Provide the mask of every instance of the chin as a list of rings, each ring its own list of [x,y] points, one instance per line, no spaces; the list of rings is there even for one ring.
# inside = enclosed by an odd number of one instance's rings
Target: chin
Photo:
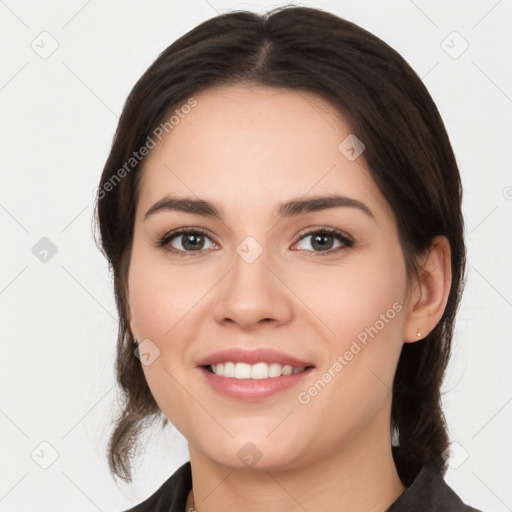
[[[300,464],[297,444],[292,436],[287,435],[289,442],[285,445],[278,441],[262,436],[254,436],[243,435],[224,441],[210,439],[203,444],[202,454],[218,464],[234,470],[260,471],[272,471],[292,469]]]

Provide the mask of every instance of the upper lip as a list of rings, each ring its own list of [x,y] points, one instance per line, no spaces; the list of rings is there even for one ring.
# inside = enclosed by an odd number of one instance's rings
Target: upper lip
[[[312,366],[312,363],[302,360],[281,352],[271,349],[263,348],[248,350],[237,348],[231,348],[213,353],[195,362],[197,366],[206,366],[230,361],[235,362],[241,362],[249,364],[255,364],[260,362],[273,363],[278,363],[282,365],[289,365],[296,368]]]

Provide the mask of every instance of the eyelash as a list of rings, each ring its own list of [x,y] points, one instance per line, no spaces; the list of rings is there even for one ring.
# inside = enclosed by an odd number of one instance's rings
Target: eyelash
[[[330,255],[344,249],[353,247],[355,242],[349,235],[337,229],[324,226],[320,228],[308,228],[304,234],[299,238],[298,242],[311,235],[325,235],[332,236],[342,242],[343,246],[325,251],[298,250],[311,253],[315,256],[321,256]],[[208,249],[196,251],[186,251],[178,250],[167,244],[180,235],[187,234],[200,234],[210,238],[206,231],[199,228],[182,228],[171,232],[164,235],[156,242],[155,246],[182,257],[189,257],[193,254],[200,254]]]

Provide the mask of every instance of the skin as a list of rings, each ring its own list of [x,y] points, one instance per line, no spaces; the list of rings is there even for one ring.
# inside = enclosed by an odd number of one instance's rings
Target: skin
[[[196,509],[202,512],[223,510],[276,511],[308,510],[383,511],[404,491],[392,459],[390,436],[391,387],[403,342],[416,342],[436,326],[445,307],[451,281],[449,244],[444,237],[436,237],[429,253],[421,257],[421,281],[408,280],[393,211],[369,175],[362,157],[350,162],[337,147],[352,131],[334,107],[312,94],[262,87],[233,86],[211,89],[194,96],[198,105],[153,149],[146,160],[137,207],[128,284],[131,330],[138,340],[150,339],[160,352],[153,362],[142,367],[158,406],[188,441]],[[260,401],[247,402],[222,396],[208,385],[194,362],[209,354],[233,346],[248,348],[273,348],[314,363],[313,373],[302,384]],[[325,373],[365,328],[372,325],[396,302],[403,307],[307,405],[299,402],[297,396]],[[278,220],[274,213],[280,203],[296,197],[335,193],[359,200],[372,211],[374,218],[355,208],[340,207]],[[145,212],[167,194],[195,196],[217,203],[225,212],[222,221],[185,212],[161,211],[144,219]],[[164,234],[181,227],[206,229],[202,255],[189,249],[183,258],[155,245]],[[329,255],[317,256],[312,236],[298,241],[307,228],[337,227],[355,239],[355,246],[336,251],[343,244],[334,237]],[[248,235],[255,239],[264,252],[249,264],[235,250]],[[254,466],[245,466],[236,453],[250,441],[262,456]],[[185,238],[179,235],[170,242],[175,249],[185,251]]]

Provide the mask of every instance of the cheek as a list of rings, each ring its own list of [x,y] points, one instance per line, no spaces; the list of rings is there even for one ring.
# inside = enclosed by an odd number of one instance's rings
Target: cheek
[[[142,249],[133,253],[129,275],[129,298],[132,317],[132,327],[142,337],[150,339],[156,344],[162,347],[165,339],[174,338],[177,331],[181,330],[194,318],[194,307],[207,290],[201,283],[201,279],[190,279],[190,273],[185,269],[173,270],[166,266],[164,258],[156,258]]]
[[[402,319],[398,310],[402,310],[406,289],[406,279],[405,270],[393,254],[376,256],[366,258],[337,266],[320,267],[315,271],[295,272],[296,276],[287,276],[287,282],[310,312],[312,324],[321,326],[323,337],[330,342],[331,351],[343,349],[347,342],[358,338],[364,342],[366,330],[374,327],[384,335],[399,332]]]
[[[189,397],[183,390],[179,383],[184,382],[188,370],[186,358],[188,341],[193,323],[198,321],[194,316],[194,306],[201,296],[200,283],[190,279],[190,274],[185,271],[172,271],[160,262],[149,249],[134,245],[128,279],[130,308],[132,316],[132,330],[140,342],[149,339],[152,344],[145,343],[152,355],[150,365],[141,360],[142,368],[150,390],[160,408],[167,418],[180,430],[187,431],[187,414],[183,413],[191,408],[187,401]]]
[[[375,411],[390,392],[396,366],[403,343],[402,334],[406,288],[405,268],[400,264],[401,252],[372,258],[372,265],[359,261],[357,265],[329,269],[331,279],[318,281],[317,293],[304,300],[330,330],[325,337],[327,357],[323,362],[321,380],[317,387],[322,390],[322,398],[316,403],[320,407],[328,407],[330,403],[337,403],[341,415],[350,411],[354,418]],[[302,293],[307,293],[307,286]]]

